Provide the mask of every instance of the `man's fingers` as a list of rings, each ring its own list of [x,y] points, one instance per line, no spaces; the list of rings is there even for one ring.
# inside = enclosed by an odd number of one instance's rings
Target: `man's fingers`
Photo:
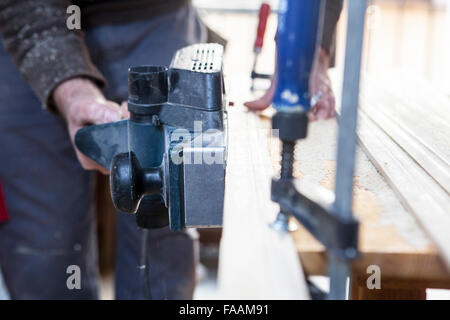
[[[333,93],[334,92],[330,92],[329,99],[329,103],[330,107],[329,110],[329,117],[332,118],[336,116],[335,105],[335,97]]]
[[[123,101],[120,107],[122,112],[122,119],[127,119],[131,116],[130,115],[128,108],[128,104],[127,101]]]
[[[261,111],[265,109],[271,105],[274,95],[276,87],[275,82],[272,78],[271,85],[264,95],[260,98],[256,100],[249,102],[244,103],[245,106],[249,109],[253,111]]]
[[[80,152],[76,146],[74,141],[74,137],[76,133],[81,127],[73,126],[69,126],[69,133],[71,137],[72,143],[74,147],[76,154],[77,157],[82,167],[86,170],[97,170],[101,172],[103,174],[107,175],[109,174],[109,170],[103,167],[97,163]]]
[[[107,102],[103,103],[97,103],[83,104],[78,107],[77,110],[74,110],[74,116],[76,121],[78,125],[83,126],[89,124],[100,124],[117,121],[121,120],[122,114],[120,107],[116,104],[112,102]]]
[[[265,109],[271,105],[273,99],[274,93],[273,87],[271,87],[262,97],[254,101],[244,103],[245,106],[249,109],[255,111],[261,111]]]
[[[76,149],[76,151],[77,157],[83,169],[88,170],[96,170],[100,172],[105,175],[109,175],[109,170],[105,168],[86,156]]]
[[[96,116],[93,123],[95,124],[99,124],[111,122],[120,121],[122,117],[122,112],[119,105],[113,102],[109,101],[107,103],[103,104],[98,104],[93,108],[95,108],[94,115],[96,110],[100,113]]]
[[[97,102],[85,103],[82,101],[70,109],[71,112],[68,118],[68,127],[70,136],[75,148],[77,157],[82,167],[87,170],[97,170],[104,174],[109,174],[109,170],[103,167],[91,159],[82,154],[75,146],[74,139],[77,131],[86,125],[91,124],[100,124],[122,120],[122,113],[119,106],[113,102],[108,101],[102,102]]]
[[[323,96],[321,98],[316,104],[313,109],[309,114],[309,119],[310,121],[321,120],[325,120],[331,118],[335,116],[335,99],[333,93],[329,90],[327,90]]]
[[[267,101],[267,99],[262,98],[257,100],[244,103],[245,106],[249,109],[253,111],[261,111],[265,109],[270,106],[271,101]]]
[[[328,111],[325,109],[319,109],[317,112],[316,116],[318,120],[326,120],[328,117]]]

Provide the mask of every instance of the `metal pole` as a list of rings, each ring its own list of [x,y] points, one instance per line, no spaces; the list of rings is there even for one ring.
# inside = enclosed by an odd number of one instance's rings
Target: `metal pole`
[[[357,112],[359,101],[359,89],[365,16],[367,0],[352,0],[348,2],[348,19],[347,30],[346,51],[341,114],[339,124],[337,162],[337,167],[335,189],[336,196],[334,204],[335,212],[343,218],[352,218],[352,201],[356,140]],[[329,299],[346,299],[346,285],[350,270],[349,262],[343,257],[338,257],[332,253],[328,255],[329,265],[328,270],[330,277],[330,294]],[[355,252],[346,252],[346,258],[352,258],[357,253]]]

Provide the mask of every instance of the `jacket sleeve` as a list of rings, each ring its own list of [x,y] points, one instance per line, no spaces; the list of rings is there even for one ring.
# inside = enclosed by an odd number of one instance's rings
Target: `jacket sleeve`
[[[326,0],[324,21],[323,32],[321,45],[329,54],[332,50],[331,49],[334,39],[336,27],[338,21],[343,7],[343,0]]]
[[[4,46],[9,53],[24,78],[31,87],[44,106],[52,106],[51,96],[53,91],[61,82],[74,77],[87,77],[92,79],[100,86],[104,86],[106,82],[99,70],[92,63],[85,43],[83,33],[79,30],[69,30],[65,22],[68,17],[67,8],[73,3],[68,0],[0,0],[0,32]]]

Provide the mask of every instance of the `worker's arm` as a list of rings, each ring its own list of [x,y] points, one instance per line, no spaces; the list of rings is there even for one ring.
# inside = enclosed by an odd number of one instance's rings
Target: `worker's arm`
[[[343,0],[326,0],[325,17],[323,33],[318,52],[317,58],[317,62],[314,67],[310,80],[310,88],[311,96],[316,95],[319,91],[321,94],[321,98],[317,103],[313,111],[309,113],[310,120],[325,119],[335,116],[335,100],[328,74],[328,70],[330,66],[330,54],[336,27],[343,5]],[[271,86],[264,96],[257,100],[245,104],[250,110],[264,110],[271,104],[275,89],[275,81],[272,81]]]
[[[99,88],[105,85],[105,79],[91,61],[84,40],[83,33],[79,30],[69,30],[66,25],[67,9],[73,2],[66,0],[0,0],[0,31],[4,45],[24,78],[31,87],[43,105],[61,114],[67,122],[71,138],[73,142],[75,130],[88,123],[96,124],[120,119],[120,110],[118,105],[105,99]],[[78,154],[81,164],[87,169],[99,169],[99,167]]]

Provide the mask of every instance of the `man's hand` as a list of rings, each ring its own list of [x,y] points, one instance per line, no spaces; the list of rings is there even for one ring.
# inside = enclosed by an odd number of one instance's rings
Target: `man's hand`
[[[315,96],[320,92],[320,98],[308,115],[310,120],[327,119],[335,116],[335,100],[328,75],[329,61],[329,56],[323,48],[319,48],[318,59],[314,65],[310,80],[310,92],[311,96]],[[266,92],[260,99],[245,103],[245,106],[254,111],[262,111],[271,105],[275,90],[275,85],[276,81],[272,80],[270,88]]]
[[[121,120],[123,116],[119,105],[111,101],[106,100],[104,96],[98,87],[91,80],[83,78],[74,78],[66,81],[61,84],[54,90],[53,99],[61,116],[66,120],[70,137],[73,144],[79,161],[84,169],[91,170],[98,170],[107,175],[109,171],[85,156],[76,148],[74,141],[75,135],[78,130],[86,125],[107,123]]]

